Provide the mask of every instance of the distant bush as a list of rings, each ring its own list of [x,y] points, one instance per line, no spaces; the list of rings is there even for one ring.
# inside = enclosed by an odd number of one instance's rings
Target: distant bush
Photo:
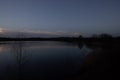
[[[80,34],[78,38],[81,39],[84,37],[81,35]]]
[[[99,37],[102,38],[113,38],[112,35],[108,34],[100,34]]]
[[[105,33],[98,35],[96,34],[92,35],[92,38],[112,38],[114,37],[110,34]]]

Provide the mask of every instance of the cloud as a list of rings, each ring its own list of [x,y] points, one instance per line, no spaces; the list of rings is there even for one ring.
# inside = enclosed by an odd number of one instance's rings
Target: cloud
[[[61,36],[78,36],[80,34],[76,32],[72,32],[60,31],[53,31],[55,32],[49,31],[38,31],[40,30],[36,31],[30,30],[32,31],[26,31],[30,33],[43,34],[54,35],[58,36],[56,35]]]
[[[4,28],[0,28],[1,32],[0,34],[2,34],[0,36],[11,36],[9,37],[13,36],[11,37],[15,36],[13,37],[17,36],[16,37],[19,35],[23,35],[27,37],[31,37],[29,36],[36,37],[53,37],[66,36],[77,36],[80,34],[76,32],[72,32],[60,31],[53,31],[55,32],[51,31],[37,30],[9,30]]]

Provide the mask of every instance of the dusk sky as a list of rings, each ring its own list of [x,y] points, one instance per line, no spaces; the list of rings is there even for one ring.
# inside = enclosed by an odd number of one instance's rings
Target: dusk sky
[[[116,36],[120,35],[120,0],[0,0],[0,32],[4,32],[4,30],[9,31],[27,31],[32,33],[33,32],[43,33],[50,34],[50,33],[57,34],[71,34],[76,35],[80,34],[85,36],[89,36],[93,34],[108,33],[112,34]]]

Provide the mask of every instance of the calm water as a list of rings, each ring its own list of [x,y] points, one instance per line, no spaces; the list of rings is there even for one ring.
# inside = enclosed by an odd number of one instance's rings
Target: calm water
[[[84,61],[85,57],[93,51],[86,46],[85,45],[81,45],[81,47],[76,44],[61,42],[49,42],[45,41],[43,42],[12,42],[0,43],[0,80],[25,80],[37,78],[42,80],[47,79],[54,79],[52,78],[58,79],[63,78],[63,77],[72,75],[76,73],[79,71],[83,61]]]

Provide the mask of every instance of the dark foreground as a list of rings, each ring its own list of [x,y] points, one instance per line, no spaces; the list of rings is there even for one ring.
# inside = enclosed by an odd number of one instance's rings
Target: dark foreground
[[[118,67],[120,59],[120,44],[118,43],[109,43],[105,42],[107,43],[103,43],[99,44],[102,46],[96,46],[99,47],[98,50],[96,50],[91,54],[87,56],[82,68],[81,69],[78,73],[78,76],[76,73],[77,77],[76,75],[76,80],[86,80],[90,79],[95,80],[99,80],[106,79],[106,80],[110,79],[114,80],[115,78],[119,78],[119,74],[118,76],[119,70],[118,72],[119,68]],[[93,48],[97,45],[93,46],[95,45],[92,46]]]
[[[95,80],[110,79],[114,80],[114,79],[119,77],[118,72],[119,74],[119,68],[118,68],[120,56],[119,57],[120,51],[120,43],[119,39],[99,39],[101,40],[97,39],[86,39],[82,40],[74,39],[74,41],[75,42],[79,45],[83,44],[83,43],[90,47],[90,48],[94,49],[94,52],[93,52],[87,56],[85,60],[82,65],[82,69],[81,67],[80,69],[77,73],[70,75],[64,75],[64,78],[63,76],[58,78],[59,77],[48,77],[47,79],[47,77],[42,80],[46,79],[49,80],[49,79],[56,80],[56,79],[59,80],[86,80],[90,79]],[[36,80],[40,77],[36,75],[31,75],[29,79],[29,76],[28,76],[21,78],[21,77],[16,80]],[[73,40],[69,40],[67,37],[67,39],[63,39],[61,40],[60,41],[64,41],[70,42],[73,41]],[[57,41],[59,41],[59,39],[53,39]],[[4,40],[7,41],[7,40],[8,39]],[[15,40],[14,38],[13,42]],[[17,41],[19,40],[18,38]],[[9,78],[8,80],[10,80]]]

